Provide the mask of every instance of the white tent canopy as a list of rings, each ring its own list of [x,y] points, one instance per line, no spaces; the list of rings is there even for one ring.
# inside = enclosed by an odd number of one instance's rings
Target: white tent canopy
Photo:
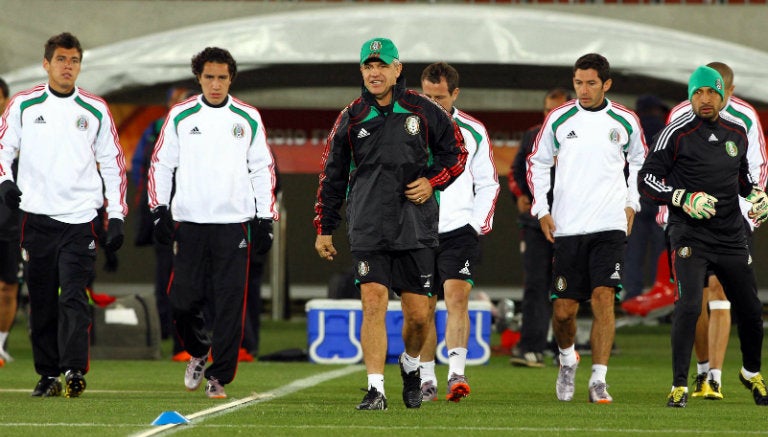
[[[403,63],[440,61],[460,64],[525,65],[548,67],[570,67],[579,55],[590,52],[600,52],[610,60],[613,70],[626,74],[686,84],[690,73],[699,65],[715,60],[726,62],[736,71],[737,94],[754,102],[768,102],[768,54],[757,50],[696,35],[631,22],[549,11],[503,7],[473,7],[469,5],[390,5],[377,6],[367,5],[335,9],[309,10],[249,17],[181,28],[87,50],[78,84],[95,93],[104,95],[121,90],[189,79],[191,75],[189,64],[191,56],[206,46],[218,46],[230,49],[242,72],[276,65],[351,64],[358,62],[360,43],[374,36],[389,36],[398,46]],[[5,77],[14,93],[46,80],[45,71],[37,64],[7,73]]]

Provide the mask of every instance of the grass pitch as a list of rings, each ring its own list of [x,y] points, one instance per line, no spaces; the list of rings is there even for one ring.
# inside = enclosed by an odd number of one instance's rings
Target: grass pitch
[[[401,382],[397,365],[388,365],[385,374],[388,411],[356,411],[354,407],[363,398],[366,381],[364,367],[270,362],[240,363],[235,381],[226,387],[228,400],[208,400],[202,389],[188,393],[183,386],[184,364],[169,361],[170,343],[164,343],[163,361],[94,360],[86,376],[88,387],[81,398],[31,398],[29,394],[39,378],[34,371],[24,321],[19,321],[11,334],[9,350],[17,360],[0,369],[0,436],[131,436],[172,434],[187,436],[304,436],[327,435],[362,436],[516,436],[683,435],[763,435],[768,433],[767,409],[755,406],[749,392],[738,383],[737,372],[741,364],[737,338],[732,334],[724,370],[722,402],[691,399],[686,409],[670,409],[665,404],[672,380],[668,325],[623,327],[617,330],[618,353],[611,359],[607,379],[614,404],[594,405],[587,403],[587,385],[591,363],[590,356],[582,356],[574,402],[558,402],[554,390],[557,368],[549,362],[544,370],[510,367],[506,356],[494,356],[488,365],[467,367],[472,394],[458,404],[444,401],[426,403],[419,409],[405,409],[401,399]],[[303,320],[287,322],[264,322],[262,330],[262,353],[306,346],[306,327]],[[163,411],[178,411],[192,422],[166,431],[150,424]],[[438,366],[439,391],[444,397],[447,366]],[[205,411],[245,399],[250,401],[211,414]]]

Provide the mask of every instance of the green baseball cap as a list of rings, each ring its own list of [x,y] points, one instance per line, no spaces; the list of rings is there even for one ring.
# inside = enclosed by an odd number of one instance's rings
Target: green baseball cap
[[[399,59],[399,53],[397,48],[390,39],[377,37],[367,41],[361,46],[360,61],[361,65],[372,58],[390,65],[394,60]]]
[[[689,101],[695,92],[702,87],[710,87],[719,93],[724,100],[724,82],[719,72],[711,67],[705,66],[699,66],[692,74],[689,80],[688,89]]]

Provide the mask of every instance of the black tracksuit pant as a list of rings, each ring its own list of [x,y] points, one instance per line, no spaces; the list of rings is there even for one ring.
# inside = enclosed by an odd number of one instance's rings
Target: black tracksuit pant
[[[745,246],[742,253],[738,253],[687,247],[675,247],[673,253],[673,264],[678,287],[678,299],[676,303],[672,329],[673,386],[687,386],[692,349],[694,343],[696,323],[702,307],[702,293],[708,270],[713,271],[723,286],[727,299],[731,302],[737,324],[744,369],[753,372],[761,371],[761,352],[763,337],[762,314],[762,302],[758,299],[756,281],[752,267],[748,264],[749,252]]]
[[[29,260],[25,279],[29,291],[31,339],[36,372],[42,376],[57,376],[69,369],[87,372],[89,367],[89,331],[91,323],[91,315],[86,288],[93,276],[96,253],[96,235],[93,222],[70,224],[57,221],[47,216],[28,213],[23,217],[21,245],[24,257]]]
[[[546,350],[547,337],[552,315],[552,305],[549,298],[551,289],[552,275],[553,244],[549,242],[539,228],[524,226],[521,231],[525,247],[523,254],[524,272],[524,286],[522,302],[522,317],[521,336],[518,347],[521,353],[532,352],[542,353]]]
[[[185,349],[195,358],[207,354],[210,349],[213,362],[205,371],[206,379],[215,378],[222,384],[229,384],[234,378],[238,361],[238,354],[243,335],[243,324],[247,294],[247,286],[250,240],[249,223],[223,224],[199,224],[184,222],[178,223],[174,234],[173,249],[174,253],[173,264],[174,271],[171,282],[169,296],[177,332]],[[212,334],[206,329],[205,306],[213,306]]]

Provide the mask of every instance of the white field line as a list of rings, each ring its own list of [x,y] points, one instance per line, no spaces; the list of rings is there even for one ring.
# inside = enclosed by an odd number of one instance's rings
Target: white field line
[[[233,412],[249,404],[264,402],[291,394],[298,391],[317,385],[321,383],[359,371],[364,367],[361,365],[352,365],[336,370],[322,373],[298,380],[294,381],[289,384],[268,392],[259,394],[257,392],[250,396],[186,415],[184,416],[192,423],[198,423],[203,421],[208,418]],[[172,430],[176,427],[183,424],[170,424],[153,427],[152,429],[136,434],[131,437],[148,437],[158,435]]]

